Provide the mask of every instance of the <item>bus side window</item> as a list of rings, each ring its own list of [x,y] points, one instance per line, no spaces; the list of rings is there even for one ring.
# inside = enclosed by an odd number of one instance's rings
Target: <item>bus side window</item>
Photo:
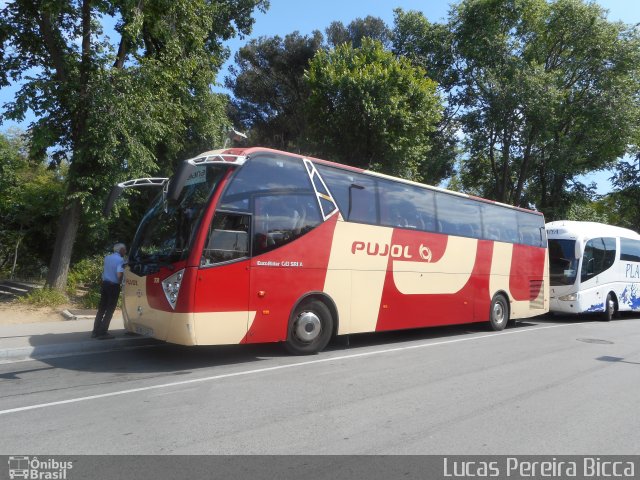
[[[584,250],[582,267],[581,272],[581,281],[586,281],[603,272],[611,267],[615,261],[616,249],[616,243],[615,238],[596,238],[588,241],[585,246]]]
[[[439,192],[436,196],[437,214],[437,218],[441,223],[439,231],[446,234],[463,236],[475,238],[479,238],[481,233],[481,220],[480,205],[476,202],[454,195]]]
[[[526,212],[517,212],[517,221],[519,233],[518,236],[518,242],[527,245],[538,247],[542,247],[546,246],[546,238],[544,228],[544,220],[542,216]]]
[[[250,215],[217,211],[212,221],[201,260],[201,266],[205,267],[220,263],[242,258],[248,257]]]
[[[603,261],[603,271],[607,270],[614,264],[616,255],[616,238],[606,237],[603,240],[605,247],[605,253]]]
[[[481,206],[483,230],[482,238],[490,240],[514,243],[520,241],[515,228],[517,225],[517,218],[516,211],[499,205],[485,204]]]
[[[640,262],[640,241],[621,237],[620,240],[621,247],[620,248],[620,260],[625,261]]]
[[[322,219],[317,202],[314,195],[306,194],[281,194],[269,196],[259,196],[255,198],[254,241],[253,255],[259,255],[290,242],[310,231],[321,223]]]

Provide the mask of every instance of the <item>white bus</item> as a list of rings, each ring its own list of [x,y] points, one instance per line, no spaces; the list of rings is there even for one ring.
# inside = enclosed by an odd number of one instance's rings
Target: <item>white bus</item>
[[[616,313],[624,311],[640,311],[640,235],[632,230],[593,222],[563,221],[554,221],[546,224],[550,269],[550,312],[582,314],[589,312],[601,313],[608,322]]]

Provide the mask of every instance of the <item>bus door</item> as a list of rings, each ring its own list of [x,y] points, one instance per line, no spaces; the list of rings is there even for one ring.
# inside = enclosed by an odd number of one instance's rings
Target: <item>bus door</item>
[[[244,343],[249,325],[252,319],[248,304],[249,282],[249,256],[251,215],[243,212],[226,211],[218,210],[212,219],[202,253],[196,286],[194,326],[198,344],[231,344]]]
[[[605,299],[608,292],[607,277],[602,274],[614,265],[616,254],[616,239],[612,237],[599,237],[588,240],[584,248],[583,256],[580,275],[581,288],[585,293],[587,301],[591,303],[590,308],[599,311],[600,308],[604,308]]]
[[[312,248],[319,247],[311,242],[295,241],[322,222],[314,194],[307,192],[289,191],[263,194],[255,196],[253,209],[254,213],[252,235],[252,256],[250,272],[249,311],[255,313],[255,320],[249,330],[247,342],[269,342],[285,340],[290,312],[299,296],[308,291],[321,289],[323,274],[319,269],[309,268],[307,260],[315,256]]]

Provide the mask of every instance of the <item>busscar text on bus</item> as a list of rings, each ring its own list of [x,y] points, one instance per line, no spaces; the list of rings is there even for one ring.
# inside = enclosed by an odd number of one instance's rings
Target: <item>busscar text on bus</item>
[[[488,321],[493,330],[502,330],[510,320],[535,316],[549,311],[549,293],[547,243],[543,214],[327,161],[264,148],[233,148],[206,152],[182,163],[173,178],[142,178],[115,185],[104,208],[107,215],[122,190],[133,187],[155,187],[162,190],[144,216],[131,243],[123,290],[123,313],[127,330],[183,345],[239,344],[282,341],[292,354],[318,353],[336,335]]]

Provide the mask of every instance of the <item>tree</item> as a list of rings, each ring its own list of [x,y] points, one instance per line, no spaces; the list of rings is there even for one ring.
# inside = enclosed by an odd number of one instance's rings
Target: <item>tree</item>
[[[636,231],[640,231],[640,153],[637,153],[632,161],[621,161],[616,167],[616,172],[612,178],[614,190],[611,194],[607,196],[607,201],[611,203],[611,211],[615,212],[616,220],[616,224]]]
[[[55,162],[69,161],[65,198],[47,279],[48,286],[64,289],[73,247],[81,219],[96,208],[94,198],[104,198],[105,189],[122,175],[146,175],[167,169],[167,165],[157,166],[157,160],[169,161],[174,153],[186,149],[185,140],[219,140],[225,123],[224,102],[209,90],[226,55],[221,42],[238,32],[249,33],[253,21],[251,15],[254,8],[267,9],[268,0],[230,0],[223,2],[211,0],[71,0],[52,2],[41,0],[15,0],[0,10],[0,87],[16,80],[24,82],[14,101],[5,106],[5,117],[21,120],[30,108],[38,119],[30,126],[32,153],[43,157],[49,148]],[[115,30],[120,40],[115,44],[101,26],[101,17],[117,19]]]
[[[46,162],[30,160],[27,154],[28,145],[24,135],[16,134],[11,136],[0,135],[0,270],[11,271],[12,277],[17,268],[23,273],[29,275],[39,274],[48,261],[52,251],[55,235],[56,221],[59,215],[61,202],[64,196],[64,187],[63,176],[66,169],[65,165],[54,168],[47,167]]]
[[[461,120],[465,136],[468,155],[463,161],[463,182],[467,188],[475,187],[485,196],[516,205],[535,205],[553,219],[563,217],[571,197],[587,189],[574,179],[581,174],[608,166],[625,153],[638,120],[638,68],[640,64],[640,46],[638,33],[622,24],[607,21],[604,10],[594,3],[585,3],[579,0],[491,0],[473,1],[465,0],[454,8],[450,23],[454,38],[453,46],[458,65],[460,94],[456,101],[462,110]]]
[[[327,38],[327,43],[330,48],[335,48],[345,43],[349,44],[354,48],[360,48],[364,38],[380,41],[386,49],[389,47],[392,33],[389,29],[384,21],[378,17],[368,16],[364,18],[357,18],[352,21],[346,26],[341,22],[337,21],[332,22],[325,30]]]
[[[391,33],[382,19],[368,15],[365,19],[356,18],[346,26],[341,22],[333,22],[326,30],[327,43],[320,31],[314,31],[311,35],[303,36],[296,31],[283,37],[263,37],[251,41],[238,51],[235,57],[235,65],[230,68],[231,74],[225,80],[225,84],[233,93],[233,99],[230,104],[228,114],[234,124],[248,132],[249,143],[304,153],[310,153],[310,146],[307,139],[308,131],[304,107],[310,92],[304,75],[310,61],[319,50],[327,50],[345,42],[358,49],[365,37],[377,39],[388,45]]]
[[[600,208],[600,203],[596,202],[582,202],[578,203],[573,203],[568,209],[566,213],[566,219],[576,221],[585,221],[602,223],[607,224],[611,222],[607,212]]]
[[[427,77],[437,82],[437,91],[444,100],[443,114],[435,130],[428,135],[431,148],[429,153],[431,165],[438,165],[437,170],[443,172],[443,176],[451,176],[458,151],[457,132],[461,129],[457,115],[459,107],[456,102],[456,90],[459,80],[459,71],[453,51],[453,34],[447,25],[430,22],[422,13],[414,11],[405,12],[401,9],[396,9],[392,37],[392,51],[398,57],[407,58],[413,65],[423,68]]]
[[[231,103],[230,117],[236,124],[249,132],[249,137],[252,143],[286,150],[302,151],[306,148],[304,104],[310,92],[303,75],[314,55],[322,46],[323,38],[321,32],[315,31],[311,36],[301,36],[297,31],[287,35],[283,39],[279,37],[263,37],[251,41],[237,52],[235,56],[236,65],[230,68],[232,75],[226,78],[225,84],[232,91],[235,98]]]
[[[427,78],[423,69],[413,66],[404,58],[396,59],[391,52],[385,50],[380,42],[365,38],[360,49],[345,43],[330,52],[320,51],[311,62],[307,76],[311,92],[307,113],[311,128],[310,137],[314,141],[317,154],[341,162],[364,168],[368,168],[418,181],[439,182],[443,176],[442,168],[432,168],[428,154],[430,147],[429,136],[440,118],[442,108],[440,99],[436,93],[436,83]]]

